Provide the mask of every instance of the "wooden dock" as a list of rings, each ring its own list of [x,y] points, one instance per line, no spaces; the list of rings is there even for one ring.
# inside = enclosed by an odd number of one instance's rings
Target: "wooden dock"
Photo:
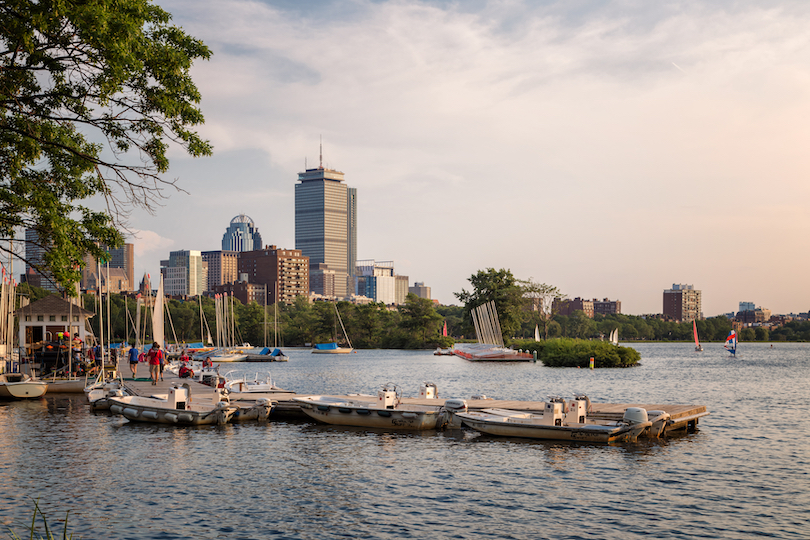
[[[699,418],[709,414],[704,405],[660,404],[620,404],[591,402],[592,410],[587,414],[590,418],[616,421],[621,420],[626,409],[630,407],[640,407],[649,411],[660,410],[669,413],[671,418],[661,435],[683,430],[691,432],[697,428]],[[147,396],[155,394],[167,394],[172,385],[181,382],[190,384],[193,396],[195,386],[202,390],[210,388],[200,383],[180,378],[166,370],[164,380],[152,385],[148,378],[149,374],[148,365],[141,362],[138,367],[137,378],[146,380],[125,379],[124,384],[129,392],[136,395]],[[251,394],[251,400],[244,399],[233,402],[250,408],[257,399],[265,398],[276,401],[277,405],[270,419],[310,419],[301,410],[300,405],[292,398],[313,395],[290,393],[263,393]],[[468,409],[475,410],[494,408],[540,413],[544,410],[545,401],[527,401],[484,399],[466,399]],[[402,403],[438,407],[444,405],[445,399],[402,398]],[[367,401],[371,404],[377,401],[377,396],[352,395],[354,396],[330,396],[357,401]],[[129,365],[123,368],[129,375]]]

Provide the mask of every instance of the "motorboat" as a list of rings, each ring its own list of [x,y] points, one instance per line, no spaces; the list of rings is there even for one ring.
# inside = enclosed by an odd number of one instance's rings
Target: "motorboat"
[[[378,391],[376,400],[371,396],[351,396],[347,398],[327,396],[312,396],[292,398],[298,403],[305,414],[318,421],[334,425],[401,430],[424,430],[441,429],[446,423],[448,418],[443,407],[439,405],[431,406],[402,403],[399,388],[389,382]],[[428,394],[423,393],[422,398],[431,399]],[[435,385],[431,385],[434,391]]]
[[[587,417],[590,404],[587,396],[580,395],[571,400],[553,396],[547,401],[541,414],[531,412],[502,409],[483,409],[479,411],[466,411],[466,406],[447,408],[453,411],[453,421],[486,434],[500,436],[525,438],[609,443],[614,442],[633,442],[646,431],[656,437],[660,434],[669,418],[669,414],[663,411],[651,411],[638,407],[630,407],[626,409],[621,420],[617,421],[591,419]]]
[[[97,381],[98,380],[83,389],[92,410],[96,411],[103,410],[109,410],[111,405],[110,397],[117,396],[122,396],[129,395],[129,392],[120,380]]]
[[[225,382],[223,388],[232,396],[235,394],[275,393],[289,393],[289,391],[276,386],[269,373],[266,378],[260,380],[257,372],[252,380],[246,376],[236,377],[231,377],[232,371],[225,374]]]
[[[231,422],[243,422],[254,421],[263,422],[267,421],[277,405],[277,401],[264,398],[258,398],[253,404],[239,405],[237,410],[231,418]]]
[[[224,424],[230,421],[239,410],[238,406],[230,404],[220,390],[216,388],[195,392],[193,401],[191,387],[187,382],[181,385],[175,384],[169,388],[167,396],[110,396],[110,411],[115,414],[119,414],[132,421],[184,425],[195,425]]]
[[[32,379],[29,375],[21,373],[5,373],[0,375],[0,398],[5,399],[15,399],[38,398],[44,395],[48,389],[48,383],[44,381]]]

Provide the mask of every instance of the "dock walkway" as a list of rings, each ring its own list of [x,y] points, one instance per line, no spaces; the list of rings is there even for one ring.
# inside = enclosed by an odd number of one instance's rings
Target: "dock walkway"
[[[591,402],[592,408],[588,415],[593,418],[618,421],[622,418],[625,410],[630,407],[640,407],[649,411],[661,410],[670,414],[671,419],[664,433],[680,430],[694,431],[697,426],[699,418],[709,414],[704,405],[660,404],[620,404]],[[147,396],[155,394],[167,394],[172,385],[181,382],[190,384],[193,396],[195,386],[204,391],[210,388],[195,381],[182,379],[167,370],[164,374],[164,380],[152,385],[149,376],[148,364],[140,363],[138,367],[137,378],[142,380],[125,379],[124,383],[128,391],[135,395]],[[269,420],[294,418],[309,419],[301,410],[300,405],[292,399],[313,394],[290,393],[263,393],[251,394],[251,400],[241,399],[235,403],[248,407],[252,406],[254,401],[263,398],[277,401],[277,405]],[[473,410],[496,408],[538,413],[544,411],[545,401],[527,401],[484,399],[466,399],[468,409]],[[439,407],[444,405],[445,399],[402,398],[402,403]],[[352,395],[354,396],[329,396],[344,399],[373,403],[377,401],[377,396]],[[130,374],[128,364],[124,368],[126,374]]]

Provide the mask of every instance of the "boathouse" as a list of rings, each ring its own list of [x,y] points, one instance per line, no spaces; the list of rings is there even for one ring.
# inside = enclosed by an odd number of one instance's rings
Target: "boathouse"
[[[87,321],[96,314],[61,298],[57,294],[52,294],[19,309],[14,312],[19,322],[19,339],[20,347],[27,351],[31,350],[35,345],[47,341],[56,341],[59,333],[69,332],[71,339],[79,338],[84,342],[89,335],[92,341],[92,334],[87,331],[88,326]]]

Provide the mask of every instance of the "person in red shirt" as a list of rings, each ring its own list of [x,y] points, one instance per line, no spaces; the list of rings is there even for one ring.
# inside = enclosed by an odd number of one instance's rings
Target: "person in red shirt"
[[[157,342],[154,342],[148,354],[148,358],[150,374],[150,378],[152,379],[152,385],[156,385],[159,378],[160,367],[162,362],[163,356],[160,346]]]

